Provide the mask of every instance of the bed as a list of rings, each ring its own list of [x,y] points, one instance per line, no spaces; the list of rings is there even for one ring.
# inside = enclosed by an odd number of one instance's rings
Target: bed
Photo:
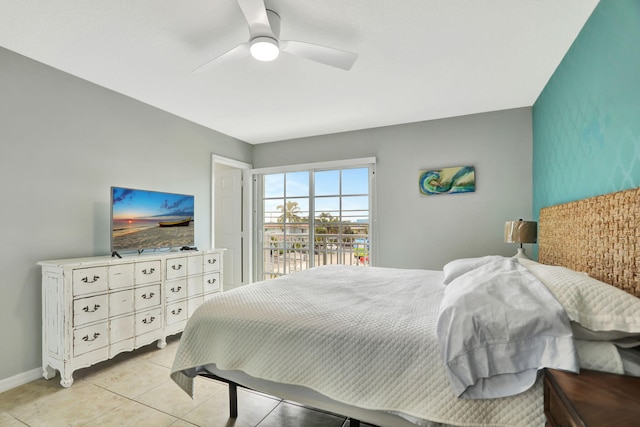
[[[233,396],[236,384],[380,426],[450,425],[469,426],[521,426],[544,425],[540,369],[546,367],[575,371],[585,368],[617,373],[631,372],[633,364],[621,356],[619,346],[633,347],[640,334],[640,280],[637,265],[640,261],[640,188],[543,209],[540,215],[539,263],[494,256],[452,261],[441,271],[413,270],[366,267],[326,266],[223,293],[199,308],[186,325],[170,376],[190,394],[195,375],[213,376],[230,383],[231,416],[234,412]],[[498,322],[483,320],[476,311],[457,310],[461,300],[471,306],[490,307],[480,282],[490,283],[499,306],[507,308],[480,314],[506,318],[510,336],[519,337],[505,346],[476,342],[477,335],[494,336],[505,333]],[[549,321],[523,322],[519,313],[540,311],[536,303],[548,308]],[[461,336],[481,323],[480,334]]]

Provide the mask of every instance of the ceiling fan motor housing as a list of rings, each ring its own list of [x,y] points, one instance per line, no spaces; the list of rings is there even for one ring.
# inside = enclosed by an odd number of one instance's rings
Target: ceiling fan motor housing
[[[250,43],[250,52],[253,58],[260,61],[272,61],[276,59],[279,55],[280,48],[277,40],[273,38],[264,36],[260,36],[252,39]]]

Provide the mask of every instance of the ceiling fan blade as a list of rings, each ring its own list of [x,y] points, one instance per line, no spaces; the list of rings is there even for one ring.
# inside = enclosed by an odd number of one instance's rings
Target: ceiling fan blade
[[[259,36],[267,36],[275,39],[268,17],[265,5],[263,0],[237,0],[242,11],[249,26],[250,34],[252,39]]]
[[[210,67],[215,63],[217,63],[228,60],[232,60],[249,55],[249,43],[243,43],[230,50],[210,60],[196,68],[193,72],[196,73],[202,72]]]
[[[280,47],[282,51],[324,64],[345,70],[350,70],[358,57],[358,54],[337,49],[304,42],[292,41],[280,41]]]

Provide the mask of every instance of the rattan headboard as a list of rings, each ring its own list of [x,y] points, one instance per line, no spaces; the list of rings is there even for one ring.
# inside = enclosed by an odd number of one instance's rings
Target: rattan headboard
[[[546,264],[563,266],[578,271],[586,272],[592,277],[622,289],[640,298],[640,188],[617,192],[541,209],[539,223],[539,262]]]

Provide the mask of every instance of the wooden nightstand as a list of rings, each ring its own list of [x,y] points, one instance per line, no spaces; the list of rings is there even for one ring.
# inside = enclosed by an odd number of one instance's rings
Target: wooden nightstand
[[[562,427],[595,426],[599,427],[612,426],[627,426],[640,425],[640,378],[583,370],[579,375],[545,368],[544,379],[544,410],[547,421],[546,426],[555,427]]]

